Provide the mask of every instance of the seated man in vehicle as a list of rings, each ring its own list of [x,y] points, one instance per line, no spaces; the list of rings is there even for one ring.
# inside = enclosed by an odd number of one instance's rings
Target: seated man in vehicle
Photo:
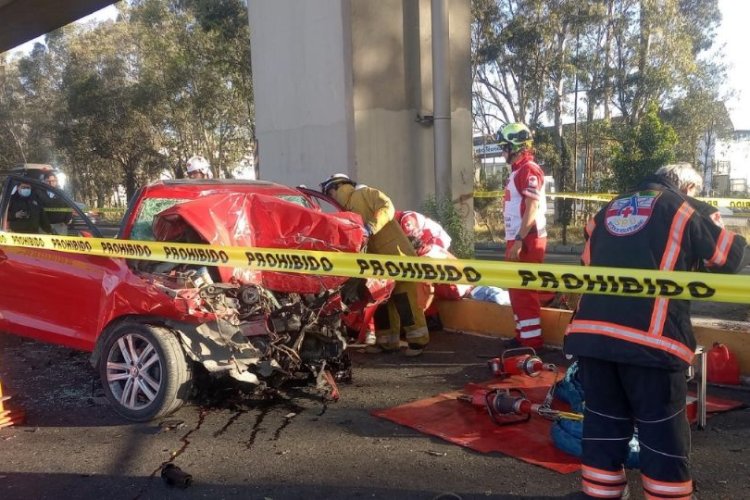
[[[52,229],[40,203],[32,193],[32,189],[29,183],[21,181],[12,195],[10,201],[8,211],[8,222],[11,231],[21,233],[39,233],[41,232],[52,233]]]

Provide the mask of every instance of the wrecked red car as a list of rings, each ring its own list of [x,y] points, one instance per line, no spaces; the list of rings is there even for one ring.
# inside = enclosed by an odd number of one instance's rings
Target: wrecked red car
[[[228,376],[260,388],[276,387],[290,380],[334,383],[350,375],[345,328],[340,320],[353,303],[359,307],[386,300],[393,284],[383,280],[356,280],[334,276],[285,273],[206,265],[197,256],[193,265],[95,256],[40,249],[0,246],[0,330],[92,352],[92,363],[99,372],[104,390],[116,411],[130,420],[144,421],[172,413],[189,398],[195,370],[201,369],[218,376]],[[264,181],[161,181],[141,189],[128,208],[118,234],[120,251],[137,253],[137,245],[126,240],[162,241],[345,252],[360,252],[366,243],[359,216],[348,212],[324,211],[310,192]],[[12,176],[5,178],[0,207],[4,230],[8,231],[8,207],[19,178]],[[98,229],[79,213],[89,227],[80,234],[97,237]],[[31,180],[33,191],[49,190],[49,186]],[[74,206],[63,192],[54,192]]]

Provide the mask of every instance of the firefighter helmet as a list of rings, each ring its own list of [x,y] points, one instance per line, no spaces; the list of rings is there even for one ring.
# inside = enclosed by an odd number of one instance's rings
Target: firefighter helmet
[[[329,189],[340,184],[345,184],[356,185],[356,183],[352,180],[346,174],[338,173],[332,175],[327,179],[320,184],[321,192],[326,194]]]
[[[497,133],[497,141],[502,147],[512,153],[515,153],[524,148],[530,148],[532,145],[532,134],[528,127],[521,123],[509,123],[502,127]]]
[[[186,170],[188,175],[195,172],[199,172],[208,178],[210,175],[210,165],[206,158],[199,155],[195,155],[190,158],[187,162],[187,166]]]

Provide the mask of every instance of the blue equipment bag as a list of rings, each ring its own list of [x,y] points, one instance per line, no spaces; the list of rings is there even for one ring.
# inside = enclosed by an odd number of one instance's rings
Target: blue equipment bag
[[[567,453],[577,457],[582,457],[582,438],[583,422],[565,419],[561,419],[554,422],[551,428],[551,437],[555,447]],[[575,361],[567,370],[564,378],[557,383],[554,394],[555,398],[570,405],[572,411],[583,414],[585,398],[582,387],[577,376],[578,367]],[[638,468],[639,464],[638,459],[639,445],[636,431],[629,444],[630,450],[625,466],[632,469]]]

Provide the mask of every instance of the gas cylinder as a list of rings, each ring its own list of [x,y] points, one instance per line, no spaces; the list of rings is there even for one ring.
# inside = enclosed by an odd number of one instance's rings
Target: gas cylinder
[[[736,385],[740,385],[740,371],[739,364],[735,355],[730,351],[726,345],[719,343],[715,343],[708,353],[707,366],[707,381],[713,383]]]

